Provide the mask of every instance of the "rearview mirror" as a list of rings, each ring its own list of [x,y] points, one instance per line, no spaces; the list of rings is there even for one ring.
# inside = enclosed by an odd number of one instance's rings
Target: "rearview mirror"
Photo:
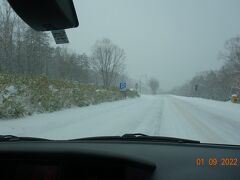
[[[31,27],[35,30],[40,31],[49,31],[60,30],[77,27],[79,24],[74,5],[72,0],[8,0],[9,3],[18,15]]]

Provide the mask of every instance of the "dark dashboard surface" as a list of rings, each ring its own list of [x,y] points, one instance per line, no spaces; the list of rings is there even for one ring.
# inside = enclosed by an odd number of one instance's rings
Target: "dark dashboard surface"
[[[77,142],[65,141],[44,141],[42,142],[4,142],[0,143],[0,179],[83,179],[175,179],[240,179],[240,148],[236,146],[225,146],[215,145],[193,144],[161,143],[151,142],[126,142],[110,141],[106,142],[102,141],[81,141]]]

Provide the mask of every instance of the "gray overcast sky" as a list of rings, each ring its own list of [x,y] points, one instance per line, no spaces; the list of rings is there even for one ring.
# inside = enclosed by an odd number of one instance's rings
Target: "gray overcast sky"
[[[67,31],[70,41],[69,48],[78,53],[85,53],[90,54],[91,48],[96,41],[105,37],[109,38],[120,47],[124,49],[127,55],[126,63],[128,76],[137,79],[143,78],[145,74],[158,78],[162,89],[168,89],[181,84],[190,79],[198,72],[206,70],[215,69],[219,68],[223,62],[218,60],[218,53],[222,50],[225,41],[240,34],[240,24],[239,20],[240,14],[240,0],[76,0],[74,1],[80,23],[79,28]]]

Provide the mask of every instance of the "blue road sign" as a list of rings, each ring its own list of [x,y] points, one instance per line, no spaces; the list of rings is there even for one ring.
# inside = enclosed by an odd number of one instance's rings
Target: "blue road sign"
[[[127,86],[126,82],[120,82],[119,87],[120,91],[126,91]]]

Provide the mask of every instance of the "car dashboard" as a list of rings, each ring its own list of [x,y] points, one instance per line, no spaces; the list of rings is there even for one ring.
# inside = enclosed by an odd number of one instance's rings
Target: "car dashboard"
[[[0,180],[7,180],[18,179],[31,180],[35,179],[44,180],[58,180],[71,179],[76,180],[85,179],[89,180],[106,179],[115,179],[119,180],[126,179],[136,179],[140,180],[157,179],[211,179],[240,179],[240,148],[236,146],[230,146],[195,144],[161,143],[156,142],[98,141],[80,141],[76,142],[70,141],[55,141],[29,142],[4,142],[0,143]],[[237,162],[225,164],[222,164],[222,158],[232,158],[237,160]],[[220,162],[213,163],[215,159]]]

